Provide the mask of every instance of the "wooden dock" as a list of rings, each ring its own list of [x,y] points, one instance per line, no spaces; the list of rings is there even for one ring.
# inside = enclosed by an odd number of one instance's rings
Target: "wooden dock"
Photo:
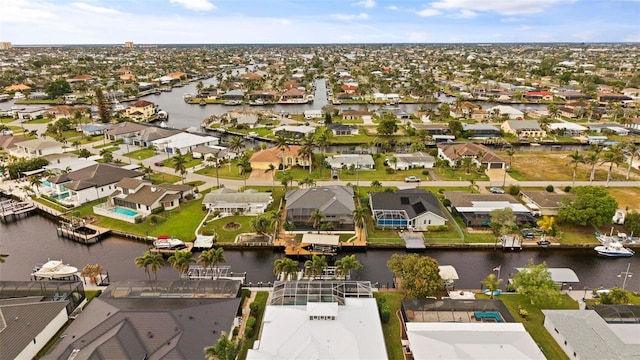
[[[23,216],[28,216],[37,209],[35,204],[32,202],[20,202],[13,200],[6,200],[0,202],[0,219],[2,222],[6,222],[10,220],[15,220]]]
[[[185,243],[186,247],[178,249],[165,249],[151,248],[148,250],[152,253],[158,253],[163,255],[164,256],[168,257],[173,255],[178,251],[186,251],[191,252],[193,248],[193,243],[191,242],[187,242]]]
[[[86,244],[93,244],[98,242],[107,235],[111,233],[110,229],[103,228],[89,224],[84,224],[80,225],[67,222],[61,222],[60,226],[57,229],[57,233],[59,237],[64,237],[74,241]]]

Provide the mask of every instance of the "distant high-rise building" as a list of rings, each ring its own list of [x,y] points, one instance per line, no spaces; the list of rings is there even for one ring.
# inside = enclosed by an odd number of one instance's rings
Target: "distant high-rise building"
[[[12,43],[10,42],[0,42],[0,50],[7,50],[12,48]]]
[[[133,42],[132,41],[128,41],[124,43],[124,47],[127,48],[133,48],[134,46]]]

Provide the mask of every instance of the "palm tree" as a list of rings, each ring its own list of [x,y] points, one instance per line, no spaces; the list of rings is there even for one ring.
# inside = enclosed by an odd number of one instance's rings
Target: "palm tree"
[[[216,248],[218,249],[204,250],[198,258],[197,263],[202,264],[205,271],[209,268],[215,269],[218,263],[225,263],[226,260],[223,254],[224,248]],[[215,275],[215,270],[214,273]]]
[[[149,264],[151,271],[154,275],[155,280],[157,280],[157,271],[161,268],[165,266],[165,261],[161,253],[155,253],[150,255],[152,256],[151,257],[149,261]]]
[[[74,141],[73,141],[71,145],[76,149],[77,152],[79,149],[80,144],[81,146],[81,142],[77,140],[76,140]]]
[[[269,213],[269,218],[274,229],[275,236],[275,240],[279,238],[279,230],[282,220],[283,211],[284,210],[280,209],[278,210],[274,210],[270,212]]]
[[[314,134],[308,134],[303,140],[297,155],[302,158],[306,158],[309,162],[309,174],[313,173],[312,172],[312,166],[315,147],[314,138]]]
[[[299,262],[289,258],[284,258],[276,259],[274,262],[274,266],[273,271],[274,275],[278,276],[279,274],[283,274],[282,280],[285,281],[289,280],[299,272]]]
[[[196,260],[192,258],[193,254],[189,251],[181,250],[183,251],[176,251],[173,255],[168,258],[168,262],[178,271],[180,277],[188,270],[190,265],[196,262]]]
[[[471,170],[471,166],[472,168],[474,164],[473,158],[466,156],[462,158],[462,165],[466,170],[466,174],[469,175]]]
[[[320,209],[316,209],[311,213],[309,221],[313,223],[313,227],[318,229],[317,230],[319,234],[320,231],[320,227],[322,220],[325,216],[324,215]]]
[[[39,188],[42,184],[42,182],[40,178],[36,176],[32,176],[30,179],[30,185],[35,187],[37,191],[38,192],[39,192]]]
[[[181,176],[182,182],[184,185],[184,179],[186,172],[186,156],[182,154],[181,153],[180,149],[176,149],[176,154],[173,159],[173,163],[175,172],[179,172]]]
[[[266,170],[265,168],[265,173],[267,173],[271,172],[272,176],[272,191],[274,191],[275,187],[275,172],[276,168],[274,164],[272,163],[271,162]]]
[[[230,140],[229,145],[229,150],[234,153],[239,154],[244,147],[244,139],[238,136],[235,136]]]
[[[382,183],[379,181],[377,180],[375,180],[371,182],[371,187],[375,190],[377,190],[381,188],[382,187]]]
[[[113,156],[112,152],[108,149],[102,149],[99,154],[102,158],[105,163],[109,163],[113,162]]]
[[[282,173],[282,176],[280,181],[284,188],[284,192],[286,193],[288,189],[290,182],[294,181],[293,180],[293,176],[288,172],[286,171]]]
[[[204,350],[204,354],[207,359],[228,360],[233,360],[237,358],[239,351],[240,353],[241,343],[230,338],[228,336],[225,332],[221,332],[221,336],[217,342],[214,346],[206,347]]]
[[[150,251],[146,251],[143,256],[136,257],[134,260],[135,263],[138,268],[143,269],[148,276],[149,280],[150,280],[149,266],[151,265],[151,259],[152,255]]]
[[[492,273],[485,278],[485,279],[481,281],[481,283],[486,289],[490,291],[490,297],[492,300],[494,296],[494,292],[496,292],[499,286],[499,285],[502,281],[502,279],[496,279],[496,275]]]
[[[328,266],[327,264],[326,257],[324,256],[313,255],[311,260],[307,260],[304,265],[306,270],[313,280],[319,276],[322,275],[324,269]]]
[[[282,170],[286,169],[285,165],[284,158],[285,151],[290,149],[290,147],[288,143],[288,139],[285,135],[281,134],[276,136],[275,141],[275,145],[276,149],[280,150],[282,155],[281,156],[281,162]]]
[[[605,164],[608,163],[609,165],[606,184],[607,188],[611,179],[611,175],[614,163],[618,167],[624,160],[624,156],[620,147],[616,145],[613,145],[606,150],[603,154],[602,158],[603,158],[601,164]]]
[[[248,172],[250,173],[252,169],[251,168],[251,164],[249,158],[245,155],[247,154],[243,154],[238,161],[236,165],[239,169],[239,173],[243,178],[244,182],[244,186],[246,189],[247,183],[246,185],[247,178],[248,177],[244,175]]]
[[[586,158],[585,159],[586,163],[592,166],[590,176],[590,184],[591,184],[595,177],[595,173],[596,165],[598,164],[600,157],[601,154],[604,149],[602,146],[597,145],[593,145],[590,147],[592,152],[588,154]]]
[[[352,214],[354,222],[355,223],[357,227],[362,228],[364,227],[368,214],[367,213],[367,209],[362,206],[358,206],[353,210]]]
[[[628,166],[626,177],[626,180],[629,180],[630,175],[630,171],[633,166],[633,164],[634,158],[638,157],[638,145],[632,142],[630,142],[625,145],[626,149],[630,152]]]
[[[216,179],[217,183],[217,187],[220,188],[219,175],[219,152],[215,152],[207,158],[209,161],[213,161],[213,162],[215,166]]]
[[[555,104],[549,104],[547,110],[552,119],[556,119],[559,115],[560,112],[558,108]]]
[[[569,164],[573,164],[573,182],[572,186],[575,186],[576,178],[577,168],[580,163],[585,163],[585,159],[583,155],[581,154],[576,150],[568,156],[570,159]]]
[[[271,223],[270,219],[265,215],[260,215],[253,218],[252,217],[251,224],[251,228],[257,233],[261,234],[265,234],[269,228],[271,224]]]
[[[345,256],[345,257],[335,262],[336,270],[335,268],[336,275],[340,275],[344,276],[345,281],[348,275],[350,277],[351,270],[355,270],[360,269],[363,267],[359,261],[355,259],[355,254]]]
[[[322,150],[323,158],[326,154],[326,148],[329,146],[333,133],[332,131],[326,128],[317,136],[316,143],[318,147]]]

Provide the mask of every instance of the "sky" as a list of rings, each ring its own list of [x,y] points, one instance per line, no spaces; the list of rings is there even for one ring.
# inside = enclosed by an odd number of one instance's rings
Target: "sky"
[[[204,44],[359,43],[493,43],[528,42],[640,42],[640,0],[336,0],[0,0],[0,41],[8,41],[16,45],[57,44],[120,44],[130,40],[137,44]]]

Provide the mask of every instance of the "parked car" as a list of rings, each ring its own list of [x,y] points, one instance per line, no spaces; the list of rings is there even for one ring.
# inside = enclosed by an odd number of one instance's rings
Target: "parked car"
[[[534,232],[523,231],[522,233],[524,238],[527,239],[534,239],[536,235]]]
[[[155,162],[154,165],[159,167],[163,167],[164,165],[164,163],[162,162]]]
[[[415,176],[409,176],[404,179],[404,181],[408,183],[411,182],[420,182],[421,180],[421,179]]]
[[[541,246],[548,246],[550,245],[550,241],[548,240],[541,240],[537,241],[537,244]]]
[[[492,187],[488,190],[492,193],[497,194],[503,194],[506,192],[502,189],[497,187]]]

